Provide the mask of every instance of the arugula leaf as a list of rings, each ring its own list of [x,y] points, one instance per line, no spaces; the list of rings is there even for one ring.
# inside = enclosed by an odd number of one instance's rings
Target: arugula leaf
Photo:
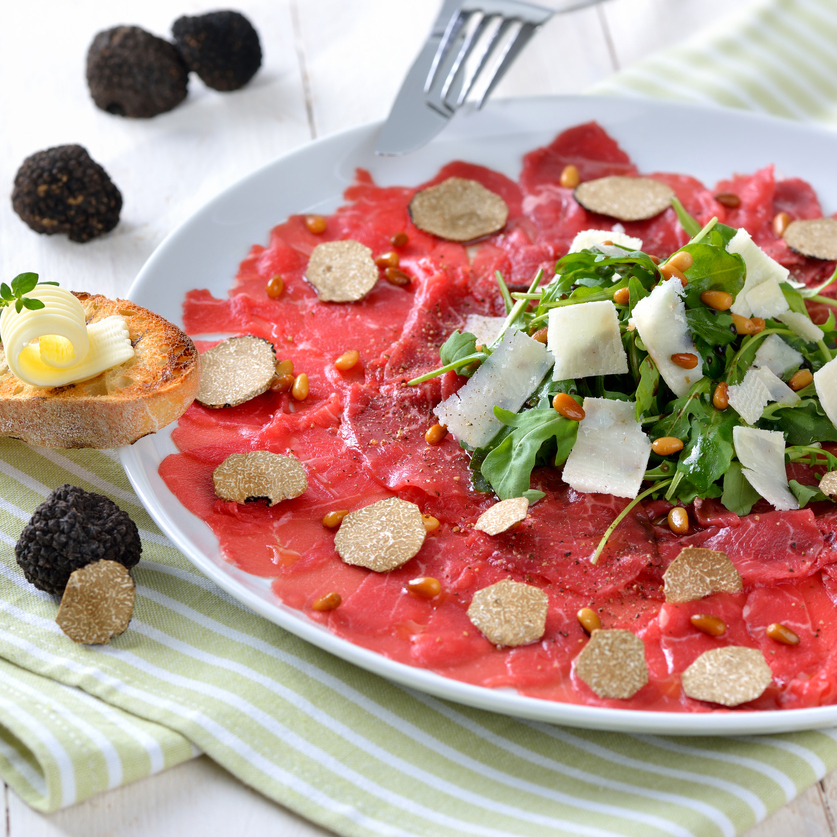
[[[454,331],[440,348],[440,355],[441,365],[446,366],[459,360],[464,357],[475,353],[476,349],[476,336],[468,332],[464,332]]]
[[[709,413],[691,417],[689,439],[678,460],[677,471],[685,476],[700,496],[707,496],[713,484],[727,472],[734,455],[734,449],[732,439],[732,428],[737,422],[737,416],[731,411],[721,411],[712,409]]]
[[[832,499],[826,495],[816,486],[802,484],[792,479],[788,481],[790,489],[799,502],[800,508],[804,508],[809,502],[816,501],[826,501]]]
[[[729,510],[741,516],[749,514],[753,506],[760,499],[760,495],[752,487],[743,475],[741,464],[737,462],[732,462],[723,478],[723,492],[721,496],[721,503]]]
[[[671,204],[674,209],[681,226],[690,238],[696,236],[701,230],[701,226],[697,220],[687,211],[678,198],[673,198]]]
[[[736,340],[736,335],[731,329],[733,322],[732,316],[724,312],[714,312],[705,305],[698,308],[686,308],[686,317],[689,328],[693,336],[703,339],[709,347],[722,346],[728,345]]]
[[[656,395],[660,380],[660,372],[650,356],[646,356],[639,366],[639,380],[636,391],[636,413],[637,421],[641,421],[643,415],[656,413]]]
[[[786,436],[786,444],[790,446],[805,445],[810,445],[815,442],[837,442],[837,429],[831,421],[825,414],[818,400],[811,398],[803,398],[800,402],[791,407],[784,407],[773,412],[772,417]]]
[[[715,228],[704,241],[686,244],[682,249],[693,257],[693,264],[684,271],[689,281],[685,290],[685,299],[687,307],[695,309],[705,308],[700,299],[702,293],[709,290],[716,290],[728,292],[734,297],[738,294],[744,284],[746,269],[741,255],[727,252],[720,240],[720,235]]]
[[[711,381],[705,377],[694,384],[687,395],[673,401],[666,406],[666,416],[654,425],[649,432],[650,438],[657,438],[661,436],[674,436],[684,440],[688,438],[692,415],[701,412],[705,414],[712,408],[710,403],[704,403],[703,399],[711,385]]]
[[[490,483],[495,493],[502,499],[522,496],[530,487],[531,473],[545,444],[553,440],[557,443],[557,450],[553,457],[553,464],[560,465],[565,461],[575,441],[579,422],[568,420],[550,407],[528,410],[518,414],[495,407],[494,414],[499,420],[512,429],[498,445],[485,456],[480,469],[483,477]]]

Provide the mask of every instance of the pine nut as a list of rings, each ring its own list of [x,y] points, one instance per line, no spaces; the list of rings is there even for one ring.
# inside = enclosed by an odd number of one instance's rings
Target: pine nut
[[[772,224],[775,235],[780,238],[783,236],[791,220],[789,214],[786,212],[779,212],[774,216]]]
[[[714,407],[719,410],[725,410],[729,405],[729,397],[728,392],[729,388],[727,382],[719,382],[713,391],[712,402]]]
[[[628,304],[630,300],[630,292],[628,287],[618,288],[614,293],[613,300],[616,304]]]
[[[388,252],[384,253],[375,259],[375,262],[378,267],[382,269],[391,268],[397,268],[400,263],[400,258],[398,254],[392,250]]]
[[[741,205],[741,200],[739,196],[733,193],[726,192],[715,195],[715,200],[717,201],[727,208],[737,208]]]
[[[293,373],[294,366],[292,361],[288,360],[284,360],[277,363],[275,375],[270,387],[273,392],[285,392],[291,389],[295,379]]]
[[[674,507],[668,512],[667,519],[668,525],[671,531],[676,534],[684,534],[688,532],[689,528],[689,521],[688,514],[685,508],[679,507]]]
[[[431,533],[435,531],[439,528],[440,524],[439,520],[433,516],[428,514],[422,514],[422,518],[426,533]]]
[[[577,167],[572,164],[568,164],[563,168],[559,181],[561,187],[573,189],[579,185],[580,181],[580,175]]]
[[[281,275],[275,274],[267,281],[265,288],[266,293],[269,298],[275,299],[281,296],[284,290],[284,281]]]
[[[772,623],[767,627],[766,632],[768,637],[775,641],[785,645],[797,645],[801,642],[799,636],[791,629],[781,623]]]
[[[349,510],[334,510],[327,513],[322,519],[322,523],[324,527],[332,529],[337,528],[345,517],[349,514]]]
[[[813,382],[813,375],[811,371],[807,369],[801,369],[792,375],[788,383],[791,389],[795,391],[799,391]]]
[[[428,445],[437,445],[445,438],[448,432],[446,426],[438,423],[430,427],[425,434],[425,440]]]
[[[692,267],[694,260],[692,255],[687,251],[683,251],[681,250],[672,255],[667,261],[667,265],[673,267],[682,272],[684,272]]]
[[[716,637],[724,634],[726,630],[726,626],[723,620],[715,616],[707,614],[695,614],[690,617],[690,621],[693,626],[702,632],[710,636]]]
[[[357,365],[360,356],[358,350],[350,350],[345,352],[336,359],[334,363],[335,368],[341,371],[347,371],[353,368]]]
[[[547,343],[548,333],[548,327],[538,328],[534,333],[531,334],[532,339],[540,343],[545,345]]]
[[[402,248],[408,244],[409,238],[405,231],[400,231],[391,236],[390,242],[393,247]]]
[[[408,591],[426,599],[430,599],[438,596],[441,591],[441,584],[436,578],[430,577],[418,577],[407,582],[406,586]]]
[[[291,374],[284,374],[286,375],[275,376],[270,387],[271,391],[280,393],[289,391],[293,387],[295,380],[294,376]]]
[[[589,635],[595,630],[601,629],[602,623],[600,618],[596,611],[590,608],[581,608],[577,614],[577,618],[584,631]]]
[[[327,226],[327,222],[324,216],[320,215],[306,215],[304,221],[306,228],[312,233],[316,235],[324,233]]]
[[[399,268],[395,267],[389,267],[384,270],[384,277],[390,284],[401,287],[408,285],[411,281],[411,277]]]
[[[585,416],[585,412],[583,408],[573,397],[566,393],[557,393],[553,399],[553,408],[561,415],[573,421],[579,421],[583,420]]]
[[[294,399],[298,401],[304,400],[308,397],[309,391],[309,381],[306,373],[300,373],[295,379],[291,389],[291,394]]]
[[[659,270],[664,279],[678,278],[684,288],[688,283],[688,279],[682,271],[677,266],[667,262],[666,264],[660,265]]]
[[[331,592],[314,601],[312,605],[312,609],[319,612],[331,611],[339,607],[343,600],[338,592]]]
[[[702,293],[700,296],[701,301],[710,308],[720,311],[726,311],[732,306],[734,299],[730,293],[724,291],[714,290],[710,290]]]
[[[748,318],[735,314],[731,314],[736,330],[736,334],[749,335],[756,334],[765,329],[765,321],[761,318],[756,317]]]
[[[696,354],[692,353],[676,353],[669,356],[673,364],[685,369],[693,369],[698,366],[699,360]]]
[[[652,450],[657,454],[661,456],[668,456],[682,450],[684,446],[683,441],[676,437],[666,436],[668,437],[659,437],[652,442]]]

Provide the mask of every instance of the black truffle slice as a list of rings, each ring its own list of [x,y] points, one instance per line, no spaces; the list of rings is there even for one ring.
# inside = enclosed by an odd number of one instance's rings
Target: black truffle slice
[[[149,118],[171,110],[184,100],[187,94],[188,70],[175,45],[136,26],[118,26],[98,33],[90,46],[87,57],[87,81],[94,103],[101,109],[115,115],[139,118]]]
[[[189,69],[195,72],[208,87],[223,92],[237,90],[247,84],[261,66],[262,54],[258,34],[248,19],[237,11],[223,10],[196,16],[182,16],[173,23],[172,30],[175,42]]]
[[[139,561],[142,547],[137,527],[128,515],[107,497],[66,484],[55,489],[37,509],[23,530],[15,548],[16,558],[27,580],[40,590],[57,595],[62,594],[72,573],[77,569],[99,560],[117,561],[130,570]]]
[[[41,234],[66,234],[73,242],[84,242],[110,231],[117,225],[122,207],[122,195],[103,168],[90,157],[86,149],[78,145],[62,145],[38,152],[25,159],[16,175],[12,195],[12,204],[15,211],[30,228]]]

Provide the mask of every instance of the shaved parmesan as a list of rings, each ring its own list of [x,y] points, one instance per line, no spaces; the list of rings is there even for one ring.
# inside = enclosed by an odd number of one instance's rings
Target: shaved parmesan
[[[447,398],[434,409],[434,413],[457,439],[472,448],[485,446],[503,426],[493,413],[494,405],[516,413],[544,377],[552,365],[552,357],[544,345],[515,329],[510,329],[505,334],[495,350],[460,390]]]
[[[642,299],[635,306],[631,322],[635,325],[645,346],[652,358],[665,382],[678,397],[685,396],[693,384],[704,376],[700,364],[693,369],[685,369],[673,362],[670,356],[680,353],[698,354],[688,328],[683,297],[684,289],[679,279],[673,278],[662,282],[655,287],[649,296]]]
[[[770,401],[775,401],[790,405],[800,401],[800,397],[766,366],[754,366],[749,369],[741,383],[730,387],[728,392],[729,404],[749,424],[755,424],[761,417],[765,408]]]
[[[753,365],[767,368],[776,375],[781,377],[791,370],[799,368],[803,361],[802,354],[790,346],[778,334],[771,334],[764,339],[755,356]]]
[[[833,424],[837,427],[837,357],[826,364],[813,375],[816,391],[824,411]]]
[[[574,253],[595,248],[610,257],[625,255],[626,251],[638,251],[642,249],[643,244],[642,240],[615,230],[608,231],[604,230],[585,230],[576,234],[569,249],[568,253]],[[610,242],[609,246],[603,242]]]
[[[736,454],[743,467],[742,474],[759,494],[778,510],[790,510],[800,508],[797,499],[789,489],[784,460],[785,445],[784,436],[780,431],[770,431],[749,427],[735,426],[733,430],[733,442]]]
[[[740,255],[745,262],[746,272],[745,283],[730,309],[731,313],[746,317],[757,316],[765,318],[775,316],[789,309],[778,283],[787,281],[789,274],[788,270],[770,257],[754,243],[746,230],[740,228],[727,246],[728,252]],[[759,287],[766,284],[765,288]]]
[[[469,314],[466,318],[463,327],[463,331],[471,333],[476,337],[476,341],[478,345],[489,346],[493,344],[496,339],[505,320],[505,317],[497,316],[488,316],[473,314]]]
[[[617,312],[613,302],[606,300],[585,303],[552,309],[549,313],[547,339],[547,347],[555,357],[553,380],[563,380],[613,374],[624,374],[628,372],[628,358],[622,343]]]
[[[586,417],[580,421],[577,439],[564,467],[563,480],[578,492],[611,494],[622,497],[635,498],[639,491],[651,451],[651,442],[636,419],[636,403],[589,397],[582,402]]]
[[[805,314],[789,311],[787,311],[775,317],[775,318],[784,324],[798,336],[807,342],[811,343],[815,343],[822,339],[823,335],[823,331]]]
[[[747,300],[752,312],[752,316],[764,318],[772,318],[785,312],[789,309],[789,305],[778,283],[774,281],[764,281],[747,293]]]

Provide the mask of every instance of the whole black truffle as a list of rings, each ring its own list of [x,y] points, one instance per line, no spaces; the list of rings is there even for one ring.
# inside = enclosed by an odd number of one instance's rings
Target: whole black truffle
[[[177,49],[169,42],[135,26],[119,26],[97,33],[89,49],[87,57],[87,81],[94,102],[101,109],[116,115],[140,118],[149,118],[171,110],[187,97],[188,71]]]
[[[142,547],[137,527],[128,515],[107,497],[66,484],[55,489],[37,509],[23,530],[15,548],[16,560],[23,570],[27,580],[39,589],[51,594],[62,595],[72,572],[93,562],[104,559],[119,562],[129,569],[139,561]]]
[[[258,34],[248,19],[238,12],[223,10],[192,17],[184,16],[176,20],[172,28],[175,42],[190,70],[194,71],[208,87],[221,91],[232,91],[241,88],[255,75],[261,64],[262,55]]]
[[[122,195],[103,168],[91,158],[84,147],[77,145],[63,145],[40,151],[26,158],[16,174],[12,196],[12,204],[15,211],[30,228],[41,234],[66,234],[72,241],[83,242],[110,231],[117,225],[122,207]]]

